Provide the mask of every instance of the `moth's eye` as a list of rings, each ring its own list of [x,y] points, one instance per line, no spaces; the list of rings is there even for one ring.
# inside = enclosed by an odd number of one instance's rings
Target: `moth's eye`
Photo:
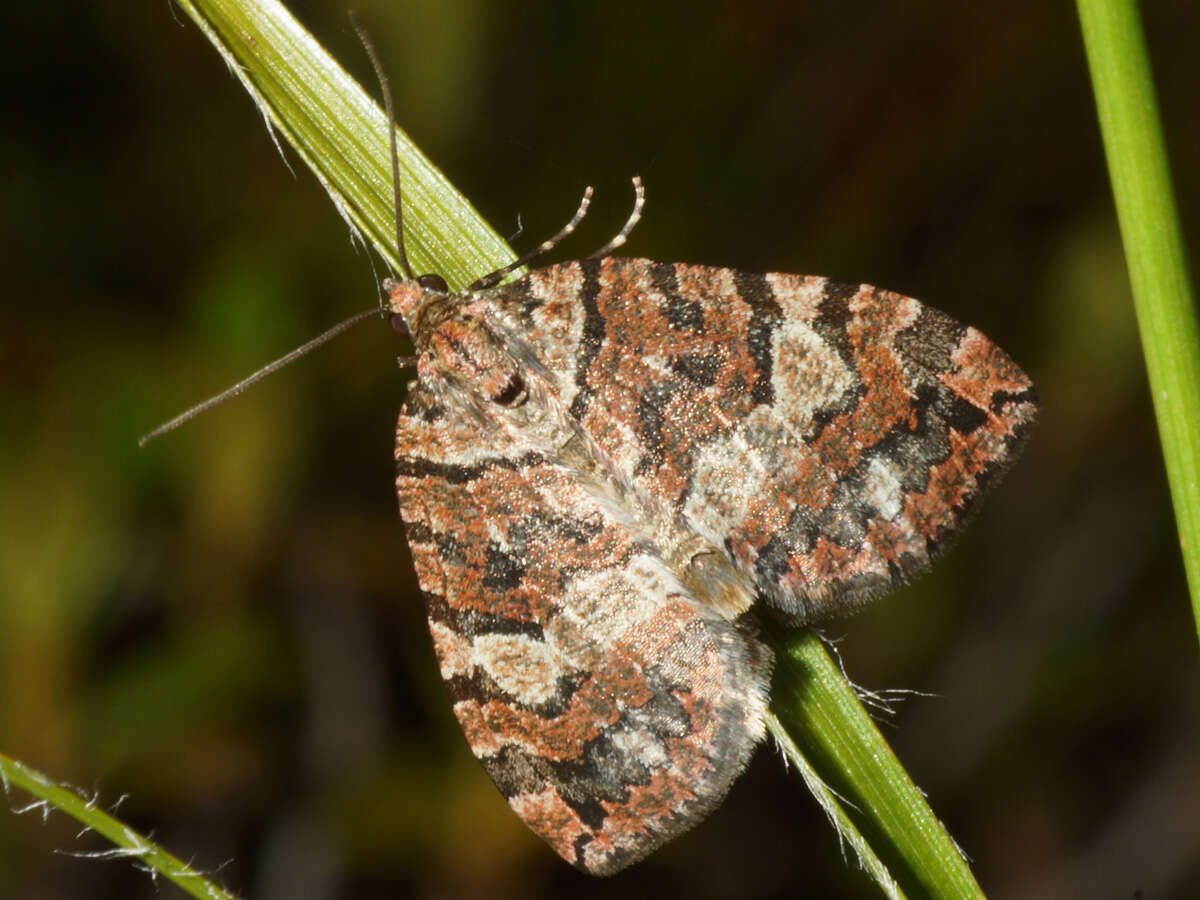
[[[411,334],[408,328],[407,324],[402,316],[398,314],[391,314],[389,317],[389,324],[393,331],[401,338],[410,338]]]
[[[524,380],[519,374],[514,373],[504,388],[497,394],[492,397],[493,402],[506,407],[513,407],[521,405],[527,398],[526,387]]]
[[[442,294],[449,294],[449,289],[447,284],[442,276],[430,273],[422,275],[417,279],[418,283],[424,290]]]

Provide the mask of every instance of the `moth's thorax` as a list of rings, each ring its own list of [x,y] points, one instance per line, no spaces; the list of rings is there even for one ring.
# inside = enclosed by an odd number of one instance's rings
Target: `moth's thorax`
[[[480,412],[488,405],[511,409],[521,406],[527,398],[526,384],[521,369],[502,338],[491,328],[489,315],[494,312],[489,291],[455,294],[443,289],[445,283],[434,275],[386,284],[391,314],[403,320],[403,327],[393,324],[402,335],[406,330],[417,352],[417,370],[420,380],[446,400]],[[441,286],[431,288],[427,282],[432,276]]]
[[[458,314],[446,317],[436,324],[422,330],[418,344],[419,354],[418,373],[436,373],[477,395],[479,399],[510,407],[523,397],[523,379],[519,367],[497,334],[489,328],[485,321],[468,306],[459,308]]]

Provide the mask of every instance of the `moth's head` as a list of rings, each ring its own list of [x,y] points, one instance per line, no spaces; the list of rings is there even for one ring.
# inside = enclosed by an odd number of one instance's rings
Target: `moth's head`
[[[383,286],[388,295],[388,306],[391,313],[391,323],[393,330],[404,336],[414,336],[419,329],[419,320],[424,309],[430,302],[446,298],[450,292],[447,284],[442,276],[435,274],[426,274],[415,278],[399,280],[389,279],[385,281]]]

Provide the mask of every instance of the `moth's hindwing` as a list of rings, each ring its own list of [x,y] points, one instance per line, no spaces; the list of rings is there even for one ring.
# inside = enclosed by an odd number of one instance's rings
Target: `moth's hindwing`
[[[410,393],[399,422],[397,452],[400,503],[443,678],[472,750],[516,812],[567,861],[592,874],[609,874],[636,860],[696,823],[720,802],[762,735],[770,657],[762,645],[697,598],[616,511],[587,491],[569,469],[444,405],[421,387]]]

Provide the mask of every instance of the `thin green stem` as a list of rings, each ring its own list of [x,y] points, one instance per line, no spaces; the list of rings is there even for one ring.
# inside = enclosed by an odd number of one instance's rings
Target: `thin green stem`
[[[1196,622],[1200,631],[1200,335],[1180,227],[1143,31],[1135,0],[1078,0],[1078,8],[1148,373]]]
[[[57,783],[42,774],[0,753],[0,776],[7,794],[14,785],[40,799],[41,803],[32,805],[25,809],[54,807],[78,820],[90,830],[97,832],[113,843],[117,849],[79,854],[92,859],[129,859],[168,879],[190,894],[203,900],[236,900],[235,896],[211,881],[207,877],[98,807],[94,800],[86,799],[73,790]]]

